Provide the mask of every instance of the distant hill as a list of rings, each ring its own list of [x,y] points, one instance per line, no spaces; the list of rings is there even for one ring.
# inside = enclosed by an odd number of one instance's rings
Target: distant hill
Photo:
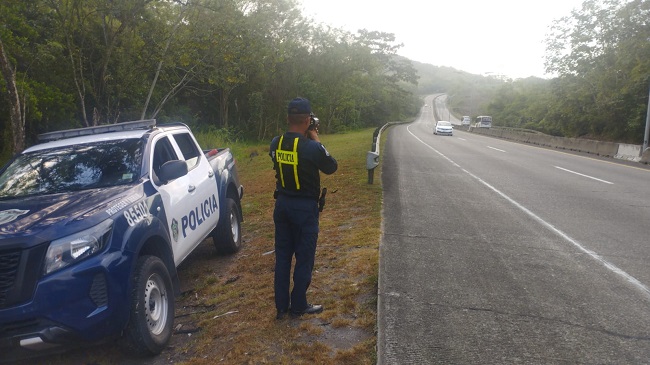
[[[448,94],[451,108],[457,115],[465,115],[476,116],[481,114],[485,114],[486,105],[494,96],[497,89],[503,85],[507,81],[491,76],[485,76],[473,74],[447,66],[437,66],[410,60],[419,75],[418,86],[404,87],[414,93],[420,95],[428,95],[436,93],[444,93]]]

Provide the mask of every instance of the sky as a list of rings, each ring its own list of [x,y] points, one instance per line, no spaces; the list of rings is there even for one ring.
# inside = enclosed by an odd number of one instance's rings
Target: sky
[[[303,14],[317,22],[354,32],[360,29],[386,32],[395,34],[397,43],[403,43],[403,47],[396,53],[412,60],[437,66],[446,66],[479,75],[500,75],[511,78],[523,78],[531,76],[551,77],[544,72],[545,39],[554,20],[570,15],[572,10],[580,8],[583,0],[546,0],[542,1],[520,0],[348,0],[298,0],[302,5]]]

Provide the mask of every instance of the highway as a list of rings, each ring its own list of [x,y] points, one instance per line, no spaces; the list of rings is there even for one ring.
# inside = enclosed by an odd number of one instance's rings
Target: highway
[[[457,130],[453,137],[433,135],[433,99],[429,97],[419,119],[413,123],[391,127],[385,132],[386,144],[382,152],[382,180],[384,189],[383,230],[380,251],[378,322],[378,364],[650,364],[650,236],[650,169],[490,138]]]

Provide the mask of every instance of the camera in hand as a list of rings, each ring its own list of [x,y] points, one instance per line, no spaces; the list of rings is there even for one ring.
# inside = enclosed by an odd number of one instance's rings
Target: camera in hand
[[[316,117],[314,113],[310,113],[310,121],[309,130],[318,130],[319,124],[319,118]]]

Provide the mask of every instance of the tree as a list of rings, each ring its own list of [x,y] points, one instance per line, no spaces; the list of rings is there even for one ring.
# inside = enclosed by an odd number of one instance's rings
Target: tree
[[[56,15],[56,28],[54,34],[61,42],[68,62],[70,78],[73,82],[77,96],[82,120],[86,126],[116,122],[125,109],[130,111],[133,107],[133,101],[143,100],[134,96],[140,94],[143,87],[141,56],[147,53],[142,48],[143,43],[137,33],[137,28],[151,18],[148,6],[154,0],[113,0],[69,1],[49,0],[49,4]]]
[[[410,61],[394,54],[399,47],[393,34],[363,30],[355,34],[318,25],[302,16],[295,0],[3,0],[0,15],[9,26],[0,28],[4,68],[0,89],[8,96],[0,100],[0,126],[9,137],[11,109],[22,111],[23,140],[29,145],[40,132],[145,118],[182,121],[195,126],[227,127],[224,135],[266,138],[284,128],[286,102],[299,95],[310,98],[323,122],[323,131],[336,131],[381,124],[417,112],[418,102],[407,85],[413,85],[417,77]],[[17,90],[11,95],[12,79]]]
[[[549,84],[550,92],[539,92],[547,106],[532,108],[538,111],[545,111],[546,115],[538,115],[525,124],[573,137],[579,136],[631,142],[640,138],[641,117],[647,95],[647,85],[650,66],[648,61],[650,29],[648,20],[650,16],[650,2],[641,0],[628,2],[620,0],[586,0],[581,8],[556,21],[547,40],[546,71],[557,75],[557,79]],[[499,94],[500,104],[509,106],[504,108],[505,118],[516,116],[532,109],[517,101],[527,99],[526,104],[538,105],[542,103],[527,95],[534,96],[535,89],[523,90],[512,90],[520,96],[510,95],[510,100],[505,100],[506,94]]]
[[[18,89],[16,85],[16,78],[14,69],[10,62],[5,50],[1,35],[0,38],[0,69],[3,75],[10,105],[10,116],[12,132],[12,151],[15,153],[22,151],[24,149],[25,133],[25,129],[24,114],[22,110]]]

